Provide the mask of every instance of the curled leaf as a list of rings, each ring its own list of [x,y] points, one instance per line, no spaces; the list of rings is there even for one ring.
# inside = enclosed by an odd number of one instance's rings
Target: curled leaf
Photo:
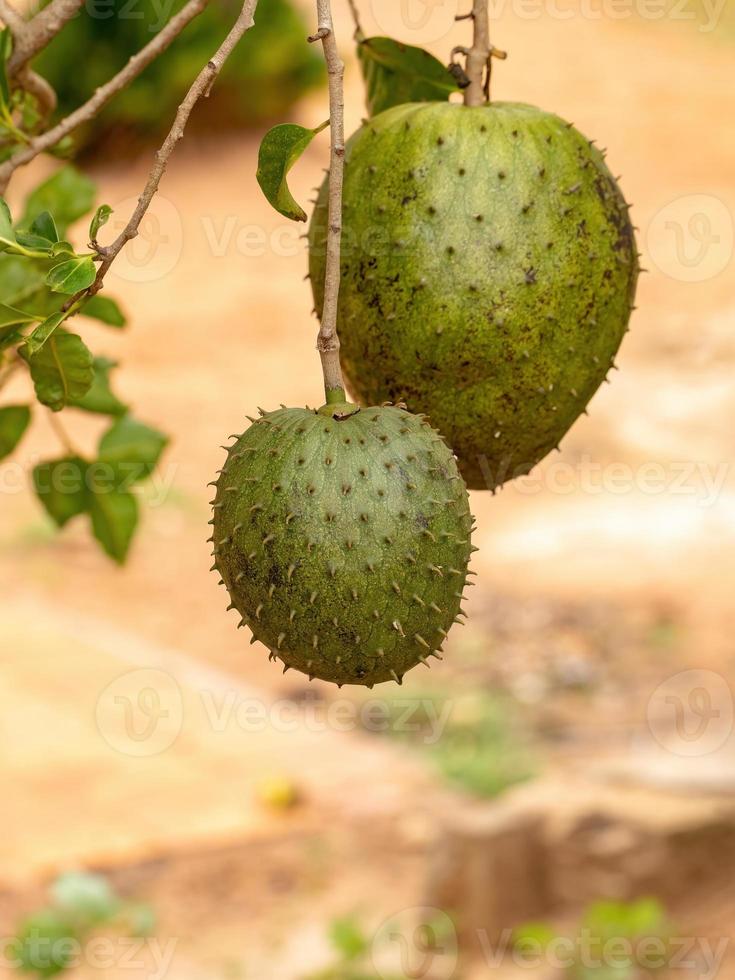
[[[99,230],[106,224],[113,213],[113,209],[108,204],[103,204],[98,207],[90,223],[89,234],[91,240],[95,242]]]
[[[307,215],[291,194],[287,182],[288,173],[315,137],[329,125],[328,121],[315,129],[309,129],[293,124],[277,125],[266,134],[260,146],[257,175],[257,180],[267,199],[276,210],[284,216],[296,221],[307,221]]]
[[[414,102],[447,101],[451,94],[459,90],[458,81],[440,61],[423,49],[398,42],[388,37],[374,37],[358,41],[358,55],[367,89],[367,107],[371,117],[396,105]]]

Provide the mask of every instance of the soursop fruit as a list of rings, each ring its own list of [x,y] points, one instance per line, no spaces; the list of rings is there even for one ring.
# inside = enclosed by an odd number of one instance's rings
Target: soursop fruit
[[[365,404],[404,400],[410,410],[425,413],[452,446],[469,488],[493,488],[526,472],[556,446],[608,374],[629,322],[639,269],[634,235],[625,201],[600,152],[570,124],[533,106],[505,102],[470,108],[448,102],[397,106],[371,119],[350,139],[347,151],[342,272],[339,319],[343,367],[353,394]],[[321,189],[310,229],[310,271],[318,312],[322,309],[327,215],[327,183]]]
[[[400,681],[407,670],[438,655],[442,644],[458,614],[468,573],[472,524],[467,492],[452,455],[440,436],[421,418],[393,406],[362,409],[339,402],[316,411],[290,407],[262,414],[233,444],[217,482],[213,523],[215,565],[243,622],[285,667],[341,684],[371,685],[388,680]]]

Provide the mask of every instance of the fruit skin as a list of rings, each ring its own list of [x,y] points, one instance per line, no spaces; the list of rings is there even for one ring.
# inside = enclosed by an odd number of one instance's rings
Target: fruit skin
[[[532,106],[507,102],[472,108],[445,102],[397,106],[371,119],[348,141],[339,324],[343,366],[351,390],[361,402],[405,401],[411,411],[424,412],[452,446],[469,488],[490,490],[527,471],[553,449],[581,413],[609,371],[629,323],[639,269],[634,236],[625,201],[600,152],[569,124]],[[322,309],[327,188],[322,186],[310,228],[310,272],[318,313]]]
[[[387,406],[360,410],[355,406],[329,405],[317,411],[289,407],[261,415],[234,443],[216,485],[213,525],[215,563],[233,604],[253,633],[288,668],[341,685],[400,681],[406,671],[437,653],[458,613],[467,576],[472,522],[467,493],[455,461],[442,439],[426,422],[400,408]]]

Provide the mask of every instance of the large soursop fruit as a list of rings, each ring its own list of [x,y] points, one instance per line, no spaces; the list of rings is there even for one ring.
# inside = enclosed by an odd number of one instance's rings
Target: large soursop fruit
[[[289,407],[262,415],[234,442],[217,483],[213,522],[215,565],[244,624],[286,667],[339,684],[372,684],[401,679],[407,670],[437,654],[458,614],[468,571],[472,519],[466,490],[455,461],[442,439],[424,420],[396,407],[359,409],[345,405],[328,405],[317,412]]]
[[[347,152],[342,273],[339,320],[343,365],[351,389],[361,402],[406,401],[410,410],[425,413],[452,446],[469,487],[491,489],[527,471],[558,444],[607,375],[628,325],[638,274],[636,247],[627,205],[599,150],[564,120],[525,104],[500,103],[474,108],[446,103],[401,105],[374,117],[350,141]],[[310,229],[310,270],[318,312],[322,308],[328,194],[324,183]]]

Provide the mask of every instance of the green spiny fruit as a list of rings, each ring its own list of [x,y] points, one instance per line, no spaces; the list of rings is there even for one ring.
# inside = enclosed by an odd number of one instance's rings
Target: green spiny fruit
[[[263,415],[235,440],[216,485],[213,526],[215,564],[236,609],[254,634],[285,666],[324,680],[367,685],[401,679],[406,671],[437,653],[458,614],[467,575],[472,524],[467,492],[454,459],[443,440],[424,420],[398,407],[360,408],[343,404],[328,404],[318,411],[286,407]]]
[[[344,234],[339,319],[343,367],[353,393],[365,404],[404,400],[411,411],[424,412],[452,446],[469,488],[492,488],[528,471],[558,444],[607,375],[628,326],[639,269],[633,231],[624,199],[599,150],[563,119],[527,105],[500,102],[477,108],[445,103],[399,105],[371,119],[348,143],[344,210]],[[322,308],[328,195],[324,183],[310,229],[310,271],[318,312]]]

